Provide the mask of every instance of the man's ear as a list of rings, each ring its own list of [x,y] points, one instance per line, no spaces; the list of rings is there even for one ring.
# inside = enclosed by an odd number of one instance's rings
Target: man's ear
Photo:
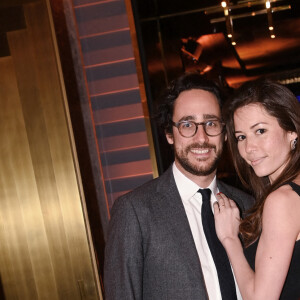
[[[174,144],[174,140],[173,135],[174,134],[165,132],[166,138],[169,144]]]

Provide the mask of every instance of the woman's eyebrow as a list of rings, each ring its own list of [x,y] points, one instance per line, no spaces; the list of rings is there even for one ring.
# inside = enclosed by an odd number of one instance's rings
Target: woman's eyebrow
[[[254,124],[249,128],[251,129],[255,128],[257,126],[262,125],[266,125],[269,123],[263,122],[259,122]],[[238,131],[234,131],[234,133],[240,133],[243,131],[236,130]]]

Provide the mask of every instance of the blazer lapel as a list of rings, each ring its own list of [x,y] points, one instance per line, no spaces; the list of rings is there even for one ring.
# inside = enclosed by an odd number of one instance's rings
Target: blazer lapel
[[[196,272],[199,279],[199,284],[203,284],[204,281],[199,258],[193,238],[192,234],[182,201],[179,194],[172,172],[172,168],[169,168],[164,175],[158,187],[158,195],[157,208],[158,218],[164,221],[166,227],[169,231],[172,238],[176,243],[182,254],[182,257],[186,262],[189,267],[191,272]]]

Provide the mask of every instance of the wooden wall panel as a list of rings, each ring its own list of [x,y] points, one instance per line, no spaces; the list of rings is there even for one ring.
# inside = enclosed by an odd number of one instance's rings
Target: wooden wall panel
[[[151,147],[152,143],[151,128],[146,128],[146,124],[150,124],[144,96],[143,83],[139,81],[137,63],[133,49],[133,45],[125,1],[121,0],[97,1],[73,0],[80,45],[82,53],[83,67],[88,88],[92,111],[92,118],[94,123],[99,152],[101,166],[103,171],[108,206],[110,210],[115,199],[119,196],[150,180],[157,174],[155,156],[151,155],[155,152]]]
[[[107,62],[116,61],[122,60],[132,56],[132,48],[130,34],[128,28],[122,28],[118,30],[111,32],[105,32],[101,34],[83,37],[81,39],[81,43],[84,61],[85,66],[99,64]]]
[[[111,0],[107,1],[87,1],[90,3],[83,4],[81,3],[75,6],[76,17],[78,24],[79,36],[82,37],[102,34],[105,33],[112,33],[121,29],[128,28],[129,31],[128,18],[126,12],[125,2],[121,0]]]
[[[1,197],[0,202],[0,266],[1,278],[6,299],[52,299],[97,299],[101,298],[93,250],[90,246],[90,237],[75,150],[73,146],[71,126],[68,122],[68,109],[65,105],[64,92],[59,70],[59,62],[56,56],[46,3],[42,1],[34,1],[23,6],[26,28],[8,32],[7,37],[11,56],[0,58],[0,68],[2,73],[0,77],[0,101],[1,105],[0,116],[0,165],[1,169],[0,182]]]
[[[114,151],[115,149],[130,148],[138,147],[140,145],[148,145],[148,143],[147,136],[142,132],[139,132],[135,133],[131,133],[125,134],[120,137],[117,140],[117,138],[113,136],[102,139],[99,142],[103,141],[103,146],[102,150],[105,151]]]
[[[139,117],[142,113],[142,108],[140,104],[129,104],[129,105],[118,107],[113,107],[95,111],[94,116],[95,123],[96,125],[101,124],[103,124],[107,122],[111,122],[121,120],[127,120],[132,118]]]

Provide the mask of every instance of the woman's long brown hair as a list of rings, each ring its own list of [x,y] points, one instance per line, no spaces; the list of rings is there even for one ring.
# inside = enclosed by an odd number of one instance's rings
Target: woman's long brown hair
[[[258,177],[253,170],[240,155],[238,150],[236,138],[234,132],[234,113],[239,108],[251,104],[257,104],[262,106],[268,114],[276,118],[281,128],[287,132],[296,132],[300,137],[300,104],[294,94],[286,87],[278,83],[265,79],[258,79],[258,80],[247,82],[238,89],[224,107],[223,114],[226,124],[229,150],[232,155],[234,165],[237,173],[241,181],[247,189],[251,190],[256,199],[255,205],[247,214],[240,224],[240,232],[243,238],[244,245],[248,246],[258,239],[262,229],[262,214],[265,200],[269,194],[285,183],[292,181],[299,174],[300,168],[300,147],[298,142],[295,149],[290,151],[290,158],[285,168],[277,179],[271,185],[268,177]]]

